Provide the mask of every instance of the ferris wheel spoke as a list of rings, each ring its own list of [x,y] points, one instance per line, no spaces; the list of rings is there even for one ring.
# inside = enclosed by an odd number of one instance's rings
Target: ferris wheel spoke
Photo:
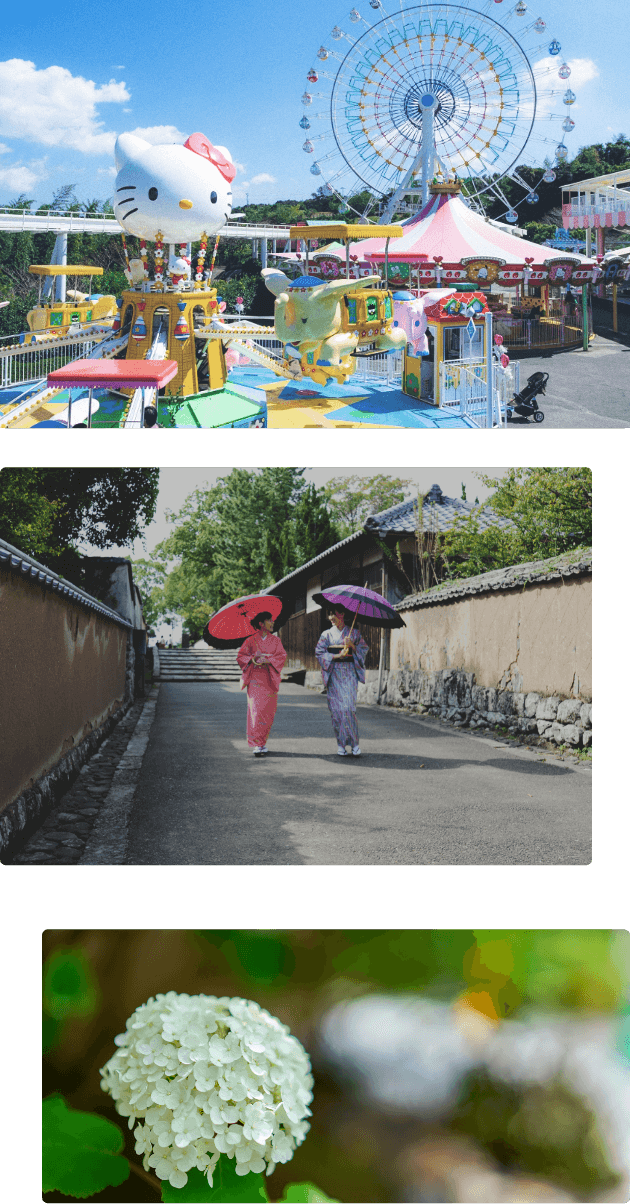
[[[419,170],[423,131],[432,128],[433,158],[424,158],[425,179],[433,160],[446,172],[469,173],[471,198],[490,192],[498,197],[495,182],[532,156],[532,133],[537,115],[537,96],[548,98],[561,91],[550,87],[556,66],[532,67],[530,55],[558,55],[561,48],[556,38],[546,46],[545,22],[539,18],[525,22],[513,3],[509,11],[498,13],[492,0],[439,4],[434,0],[411,6],[400,0],[392,7],[380,2],[371,23],[356,9],[332,31],[317,56],[336,70],[323,69],[320,76],[330,84],[330,94],[315,93],[327,99],[332,147],[324,135],[307,136],[304,150],[317,155],[310,171],[320,175],[334,161],[335,178],[342,179],[344,162],[348,173],[377,195],[406,186],[413,171]],[[572,72],[559,58],[557,74],[565,80]],[[574,123],[565,116],[563,128],[570,133]],[[554,113],[545,114],[545,122],[558,120]],[[318,80],[317,70],[311,71],[308,80]],[[566,154],[566,148],[558,144],[555,152]],[[426,105],[432,113],[427,126]],[[314,96],[302,100],[307,106]]]

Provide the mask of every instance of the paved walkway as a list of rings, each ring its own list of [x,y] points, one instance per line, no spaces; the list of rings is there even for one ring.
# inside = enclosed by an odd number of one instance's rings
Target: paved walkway
[[[403,715],[388,708],[361,707],[358,713],[364,757],[342,759],[337,756],[325,696],[294,685],[283,685],[267,759],[254,759],[244,740],[246,698],[236,684],[174,683],[161,685],[153,725],[149,726],[150,702],[94,820],[92,833],[82,835],[82,849],[52,845],[50,830],[43,846],[40,833],[15,861],[150,864],[586,864],[590,858],[590,766],[562,761],[550,754],[452,728],[435,720]],[[61,815],[71,816],[62,799]]]
[[[544,423],[538,424],[516,417],[512,425],[522,424],[539,430],[565,428],[613,428],[630,426],[630,345],[619,338],[596,335],[586,353],[581,349],[522,359],[520,363],[521,387],[534,371],[549,372],[549,380],[545,397],[539,397],[538,403],[545,415]]]

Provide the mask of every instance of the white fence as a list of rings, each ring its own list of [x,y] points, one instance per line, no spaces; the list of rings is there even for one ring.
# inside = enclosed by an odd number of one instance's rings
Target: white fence
[[[453,360],[440,362],[439,408],[466,416],[482,429],[488,426],[487,408],[488,404],[487,369],[485,361]],[[492,427],[506,426],[506,407],[519,389],[520,363],[516,361],[504,370],[499,363],[493,363],[492,398]]]
[[[563,222],[565,228],[572,228],[573,219],[577,219],[579,227],[594,226],[596,217],[598,217],[602,226],[608,226],[606,219],[610,215],[612,227],[630,223],[630,193],[624,190],[618,190],[614,193],[604,192],[598,194],[594,203],[588,202],[583,198],[563,204],[562,208]],[[622,214],[625,218],[625,223],[619,220]]]
[[[0,388],[6,388],[16,384],[29,384],[40,380],[56,369],[63,367],[70,361],[89,354],[97,342],[103,342],[102,338],[91,337],[71,341],[53,340],[49,342],[6,347],[0,349]]]
[[[401,386],[403,355],[402,351],[393,351],[362,356],[358,354],[355,358],[355,379],[361,379],[376,376],[394,386]]]

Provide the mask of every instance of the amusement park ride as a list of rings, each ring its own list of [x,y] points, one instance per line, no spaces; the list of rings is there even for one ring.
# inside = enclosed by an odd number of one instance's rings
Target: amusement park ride
[[[586,287],[597,269],[592,261],[517,239],[509,226],[485,221],[483,199],[491,195],[505,203],[504,223],[518,221],[514,187],[525,189],[524,203],[539,200],[515,167],[537,150],[538,112],[546,89],[545,128],[558,101],[564,103],[563,133],[572,131],[570,69],[543,19],[525,20],[527,5],[521,0],[498,20],[500,0],[482,6],[423,3],[388,13],[382,0],[370,0],[371,20],[352,8],[345,29],[335,25],[308,74],[300,122],[312,173],[338,201],[342,221],[290,229],[301,251],[279,255],[280,267],[263,269],[264,282],[275,297],[274,327],[228,315],[212,281],[219,237],[231,214],[234,167],[229,152],[197,132],[182,145],[154,146],[128,133],[116,141],[115,212],[125,251],[128,287],[118,299],[77,290],[42,297],[42,280],[100,275],[103,269],[60,263],[30,267],[40,280],[40,297],[17,344],[0,347],[0,428],[77,425],[143,427],[156,419],[167,427],[359,426],[503,426],[518,385],[518,363],[512,366],[492,320],[497,309],[492,282],[512,289],[526,318],[534,284],[540,309],[549,314],[549,284],[582,285],[584,341],[587,337]],[[389,374],[388,405],[369,387],[369,370],[400,353],[400,377]],[[569,152],[561,139],[543,136],[546,182]],[[367,188],[377,210],[377,223],[355,210],[350,222],[351,198]],[[125,233],[140,239],[139,259],[128,259]],[[407,215],[402,225],[390,224],[395,215]],[[200,244],[194,263],[191,244]]]

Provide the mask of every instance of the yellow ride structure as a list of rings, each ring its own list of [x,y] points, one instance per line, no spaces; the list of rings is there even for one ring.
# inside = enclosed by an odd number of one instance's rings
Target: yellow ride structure
[[[102,295],[92,300],[92,277],[103,276],[103,268],[92,265],[30,265],[29,272],[39,277],[38,305],[27,313],[28,329],[37,335],[66,335],[72,325],[84,328],[94,322],[111,328],[117,309],[116,298],[111,295]],[[75,288],[70,300],[58,300],[42,301],[42,285],[45,278],[54,279],[61,276],[75,277]],[[88,294],[80,292],[76,287],[79,277],[89,277]]]

